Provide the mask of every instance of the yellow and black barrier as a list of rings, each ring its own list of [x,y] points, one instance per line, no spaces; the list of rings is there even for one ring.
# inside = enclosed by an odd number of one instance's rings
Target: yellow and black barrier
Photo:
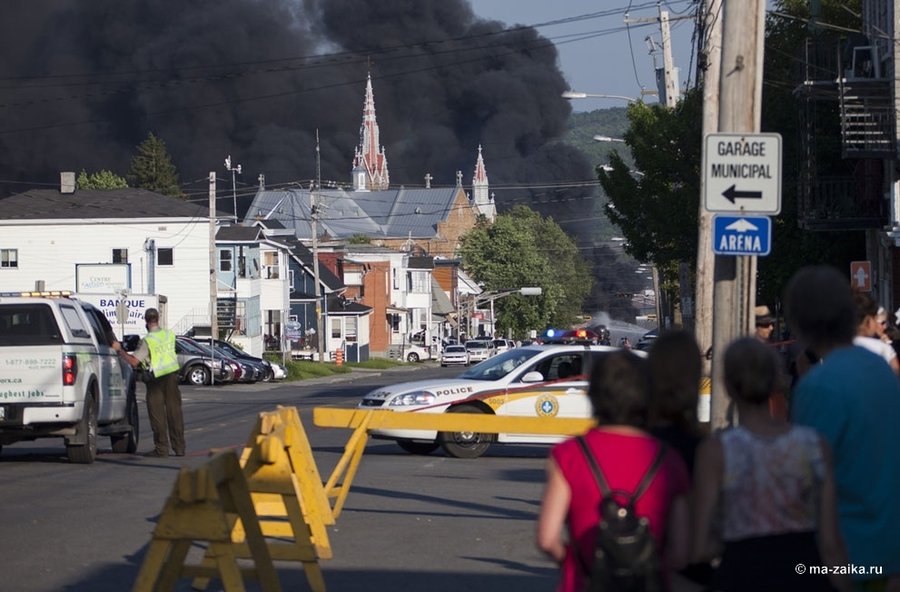
[[[320,427],[348,428],[354,430],[347,444],[343,455],[325,486],[325,492],[328,498],[337,498],[332,511],[335,518],[339,515],[347,496],[367,442],[369,430],[382,429],[405,429],[450,432],[464,431],[490,433],[534,434],[569,436],[583,434],[596,425],[596,420],[579,418],[525,417],[499,416],[487,414],[452,413],[421,413],[378,410],[314,408],[313,423]]]
[[[182,468],[160,517],[143,563],[133,587],[133,592],[167,592],[173,590],[180,578],[220,578],[226,592],[244,592],[244,579],[258,580],[264,592],[280,592],[281,588],[275,567],[256,515],[248,486],[236,455],[232,450],[216,454],[205,464],[195,469]],[[247,557],[253,560],[254,567],[239,567],[231,532],[238,521],[242,524],[246,539]],[[197,565],[186,564],[187,555],[194,543],[207,544],[204,562]]]
[[[333,557],[326,526],[334,523],[330,507],[312,455],[312,450],[296,409],[279,406],[276,411],[260,413],[240,460],[261,530],[268,541],[268,550],[274,560],[301,562],[311,589],[315,592],[325,592],[325,585],[318,559],[327,559]],[[249,558],[251,550],[247,543],[247,534],[242,522],[237,521],[232,531],[234,554],[239,558]],[[193,589],[205,589],[209,579],[199,578],[193,582]],[[208,553],[203,563],[210,564],[214,560]]]

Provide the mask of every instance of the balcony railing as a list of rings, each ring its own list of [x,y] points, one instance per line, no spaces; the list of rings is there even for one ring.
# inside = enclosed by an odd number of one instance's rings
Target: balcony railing
[[[881,174],[865,175],[861,180],[851,176],[838,177],[820,176],[800,184],[798,220],[801,227],[810,230],[830,231],[839,230],[854,230],[884,227],[889,221],[889,202],[880,195]]]

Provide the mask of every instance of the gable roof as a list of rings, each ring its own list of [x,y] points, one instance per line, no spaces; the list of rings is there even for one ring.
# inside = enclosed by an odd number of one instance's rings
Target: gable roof
[[[312,276],[313,272],[313,256],[312,251],[300,242],[296,237],[291,236],[280,235],[276,237],[269,237],[270,242],[283,244],[290,252],[293,258],[299,262]],[[325,288],[326,293],[339,292],[344,292],[346,288],[341,279],[336,276],[328,267],[320,262],[318,271],[319,281]]]
[[[379,191],[348,191],[341,189],[323,189],[315,194],[322,208],[317,222],[320,233],[326,233],[333,238],[348,238],[360,233],[375,239],[394,238],[432,238],[437,234],[437,223],[447,221],[463,188],[449,188],[409,189],[404,188]],[[259,218],[277,221],[294,231],[301,239],[312,239],[309,189],[296,188],[287,190],[258,190],[242,224],[251,225]],[[472,207],[467,198],[468,207]]]
[[[73,193],[62,193],[57,189],[36,189],[13,195],[0,200],[0,220],[22,220],[63,219],[69,220],[90,219],[190,218],[209,218],[209,206],[182,200],[139,188],[124,188],[104,190],[78,190]],[[227,217],[227,213],[217,213],[216,216]]]

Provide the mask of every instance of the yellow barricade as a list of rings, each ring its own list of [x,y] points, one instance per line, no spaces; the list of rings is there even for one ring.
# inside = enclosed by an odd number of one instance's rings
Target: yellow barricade
[[[363,454],[368,437],[368,431],[374,429],[408,429],[433,430],[450,432],[463,431],[490,433],[536,434],[574,436],[584,433],[597,424],[594,419],[495,416],[490,414],[398,412],[383,410],[341,409],[333,408],[314,408],[314,424],[321,427],[349,428],[354,430],[342,456],[325,486],[325,492],[328,498],[337,498],[332,511],[335,518],[340,514]]]
[[[143,563],[133,587],[133,592],[167,592],[173,590],[179,579],[201,577],[206,578],[219,577],[226,592],[244,592],[244,578],[258,580],[264,592],[281,592],[279,579],[254,510],[250,492],[234,451],[227,451],[215,455],[205,464],[195,469],[182,468],[160,517]],[[253,559],[254,568],[240,568],[232,541],[232,531],[237,521],[241,521],[246,537],[247,557]],[[194,542],[207,543],[206,559],[199,565],[189,565],[184,562]]]
[[[311,588],[316,592],[325,592],[325,583],[317,559],[327,559],[332,557],[326,526],[335,522],[312,456],[312,451],[296,409],[278,406],[277,411],[260,413],[240,460],[263,535],[271,539],[268,543],[268,551],[275,560],[301,562]],[[238,521],[231,532],[235,555],[240,558],[249,557],[249,551],[242,522]],[[209,581],[198,577],[193,584],[194,589],[204,589]],[[212,563],[212,557],[207,554],[205,564]]]

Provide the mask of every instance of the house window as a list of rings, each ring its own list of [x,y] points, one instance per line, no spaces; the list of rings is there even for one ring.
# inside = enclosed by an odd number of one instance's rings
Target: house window
[[[278,253],[276,252],[271,251],[263,253],[264,267],[264,277],[267,279],[276,279],[280,278],[278,260]]]
[[[331,338],[341,338],[342,334],[342,321],[341,317],[331,317]]]
[[[17,249],[0,249],[0,268],[18,268],[18,260]]]
[[[220,264],[219,269],[224,272],[228,272],[232,271],[232,259],[233,255],[231,250],[225,249],[221,249],[219,252],[219,256]]]
[[[247,328],[246,307],[246,301],[242,300],[237,300],[235,306],[235,332],[242,335],[246,335]]]
[[[346,319],[345,338],[347,342],[357,342],[357,317],[347,317]]]
[[[414,271],[410,271],[409,274],[408,291],[416,293],[425,293],[429,292],[429,286],[427,281],[428,277],[428,272]]]
[[[157,261],[158,265],[163,266],[172,266],[174,263],[173,252],[173,248],[158,248],[157,251]]]
[[[393,286],[394,290],[400,289],[398,274],[398,270],[396,268],[392,268]]]
[[[128,264],[128,250],[121,248],[113,248],[112,251],[112,264]]]
[[[294,270],[289,270],[288,273],[288,279],[289,289],[292,290],[294,289]]]

